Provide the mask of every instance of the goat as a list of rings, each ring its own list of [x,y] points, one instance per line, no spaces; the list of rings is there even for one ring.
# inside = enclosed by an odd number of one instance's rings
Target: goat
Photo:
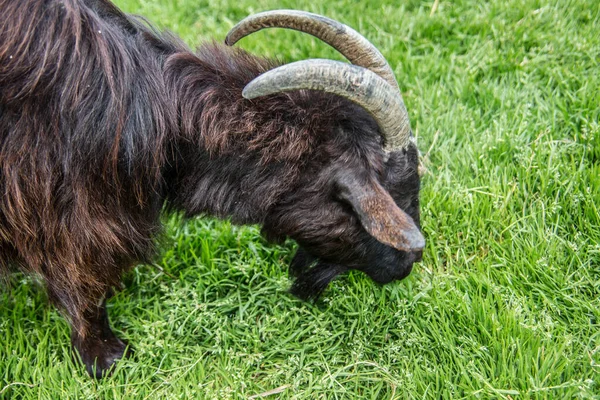
[[[71,343],[90,375],[100,378],[110,372],[111,366],[126,354],[127,344],[112,333],[104,303],[128,267],[152,260],[162,212],[179,211],[189,217],[199,215],[226,217],[239,224],[261,224],[264,236],[273,242],[293,238],[299,247],[289,267],[295,278],[291,291],[304,300],[318,297],[332,279],[350,269],[361,270],[377,282],[385,283],[406,277],[420,257],[425,243],[419,227],[419,160],[402,97],[390,66],[376,48],[357,32],[340,23],[318,15],[294,11],[273,11],[249,17],[233,28],[224,44],[205,44],[194,53],[172,34],[157,31],[141,19],[125,14],[107,0],[0,0],[0,191],[0,272],[14,267],[41,277],[52,303],[62,309],[71,323]],[[352,64],[328,60],[307,60],[285,65],[232,47],[240,38],[269,26],[295,29],[317,36],[339,50]]]

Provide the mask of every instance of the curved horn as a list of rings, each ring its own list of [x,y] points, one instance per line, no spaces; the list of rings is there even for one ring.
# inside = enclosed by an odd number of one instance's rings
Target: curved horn
[[[287,64],[269,71],[259,76],[246,85],[242,93],[245,98],[252,99],[280,92],[302,89],[318,90],[335,94],[346,98],[365,108],[374,118],[388,142],[388,147],[393,149],[407,146],[409,142],[410,126],[406,109],[399,91],[373,72],[365,68],[331,60],[311,59]]]
[[[327,43],[347,58],[351,63],[368,69],[380,76],[389,84],[399,90],[393,71],[386,60],[376,47],[355,30],[344,24],[320,15],[302,11],[292,10],[276,10],[259,13],[245,18],[232,28],[225,39],[225,43],[231,46],[244,37],[263,29],[274,27],[287,28],[310,34]]]

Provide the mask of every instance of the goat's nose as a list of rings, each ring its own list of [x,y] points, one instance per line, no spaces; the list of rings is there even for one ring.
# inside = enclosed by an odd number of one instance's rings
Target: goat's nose
[[[414,258],[414,262],[420,262],[422,259],[423,252],[424,251],[421,250],[413,252]]]

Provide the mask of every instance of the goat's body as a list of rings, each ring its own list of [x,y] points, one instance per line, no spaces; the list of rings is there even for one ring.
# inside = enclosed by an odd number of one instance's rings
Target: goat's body
[[[100,19],[97,13],[109,13],[109,8],[96,9],[77,1],[38,1],[16,2],[6,1],[1,4],[0,57],[0,189],[3,194],[0,205],[0,267],[12,262],[43,277],[51,298],[67,310],[78,330],[85,334],[85,321],[81,314],[95,306],[108,287],[117,283],[122,270],[134,262],[149,257],[152,251],[152,236],[157,232],[163,185],[160,175],[164,165],[164,146],[170,134],[173,107],[169,107],[159,63],[151,45],[140,45],[144,38],[125,18],[116,14],[110,19]]]
[[[258,75],[274,67],[275,63],[225,46],[205,45],[195,55],[173,36],[158,33],[136,19],[125,15],[105,0],[0,0],[0,193],[0,272],[13,265],[42,277],[52,301],[65,310],[73,325],[72,341],[90,371],[96,359],[99,364],[99,375],[122,355],[125,345],[111,333],[104,307],[98,305],[119,282],[122,272],[135,263],[147,261],[152,257],[162,208],[182,210],[188,215],[207,214],[231,218],[236,223],[260,223],[269,238],[278,239],[289,236],[327,261],[349,257],[346,240],[356,240],[358,254],[378,258],[387,250],[362,231],[355,217],[348,214],[348,207],[336,203],[315,218],[314,211],[331,200],[328,177],[316,178],[329,160],[341,159],[345,165],[374,169],[373,176],[384,177],[381,144],[376,124],[362,108],[342,98],[325,93],[301,91],[291,94],[280,94],[260,102],[248,102],[240,96],[245,85]],[[309,295],[320,292],[333,277],[347,268],[343,266],[322,264],[302,280]],[[411,181],[404,206],[415,209],[408,196],[419,196],[414,155],[408,162],[401,157],[393,175]],[[305,255],[294,267],[300,274],[317,258]],[[383,280],[395,279],[387,271]],[[396,262],[397,254],[384,259]]]

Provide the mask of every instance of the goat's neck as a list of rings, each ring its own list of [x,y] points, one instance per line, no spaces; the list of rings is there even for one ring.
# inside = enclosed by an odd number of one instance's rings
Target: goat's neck
[[[252,109],[253,105],[242,98],[241,92],[246,82],[252,76],[239,76],[232,70],[224,72],[188,56],[181,56],[177,62],[177,75],[172,78],[173,93],[178,104],[179,124],[178,133],[173,146],[173,170],[167,179],[170,187],[168,196],[176,207],[184,210],[188,215],[205,214],[231,218],[238,223],[262,223],[269,210],[292,184],[298,167],[288,161],[279,161],[273,157],[273,150],[267,147],[271,145],[263,139],[257,144],[257,137],[269,130],[273,131],[273,119],[269,114]]]

